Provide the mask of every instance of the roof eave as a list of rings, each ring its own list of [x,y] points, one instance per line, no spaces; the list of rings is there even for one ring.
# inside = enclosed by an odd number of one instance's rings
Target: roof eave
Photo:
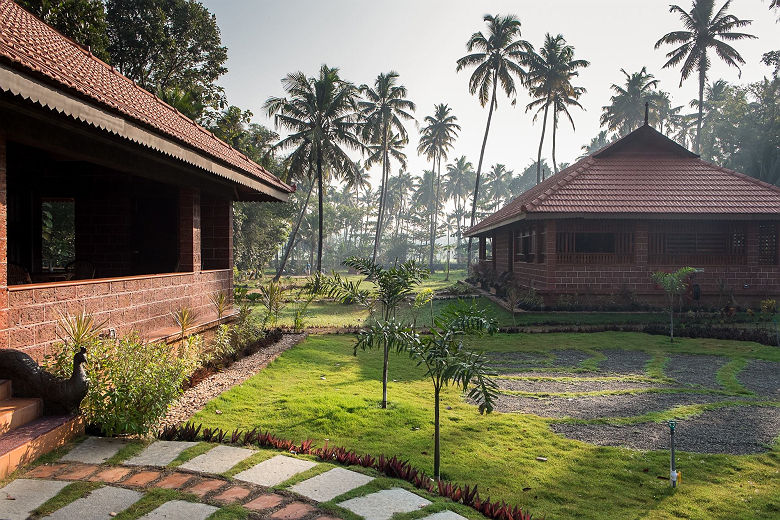
[[[237,169],[229,167],[204,154],[150,130],[122,116],[51,86],[0,62],[0,91],[5,91],[37,103],[42,106],[87,123],[97,128],[121,137],[209,172],[279,201],[287,201],[292,190],[286,191]]]

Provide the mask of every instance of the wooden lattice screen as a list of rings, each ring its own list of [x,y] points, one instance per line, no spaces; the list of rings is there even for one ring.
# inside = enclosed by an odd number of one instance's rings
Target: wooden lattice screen
[[[778,227],[776,223],[761,223],[759,226],[758,249],[758,263],[762,265],[777,265],[778,261]]]

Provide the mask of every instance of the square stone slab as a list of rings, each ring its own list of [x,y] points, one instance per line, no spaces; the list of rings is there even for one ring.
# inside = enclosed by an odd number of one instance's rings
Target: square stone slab
[[[140,453],[124,462],[125,465],[149,466],[154,466],[158,467],[165,466],[173,461],[180,454],[185,450],[198,444],[198,442],[170,441],[156,441],[151,444]]]
[[[45,480],[18,479],[11,482],[0,490],[0,519],[7,520],[26,520],[32,511],[60,492],[70,482],[64,482]]]
[[[177,500],[173,500],[165,503],[141,518],[141,520],[204,520],[218,510],[219,508],[210,505]]]
[[[339,506],[349,510],[363,517],[367,520],[389,520],[395,513],[405,513],[415,511],[430,504],[431,502],[415,494],[400,488],[393,488],[388,490],[383,490],[364,496],[354,498],[338,504]]]
[[[121,448],[125,446],[126,441],[121,439],[96,437],[89,437],[61,458],[62,461],[78,462],[90,464],[100,464],[116,454]]]
[[[303,460],[281,455],[277,455],[235,475],[234,478],[240,480],[267,487],[274,486],[300,473],[316,466],[314,462]]]
[[[467,520],[466,518],[454,512],[447,510],[441,511],[425,517],[419,520]]]
[[[335,468],[326,472],[301,482],[290,487],[290,490],[319,502],[323,502],[331,500],[338,496],[370,482],[374,478],[369,476],[342,468]],[[456,520],[454,519],[435,519],[438,520]]]
[[[199,472],[218,474],[226,471],[256,452],[249,449],[218,445],[209,451],[190,460],[180,466],[183,469]]]
[[[137,491],[115,487],[107,486],[93,491],[88,495],[75,501],[56,511],[45,518],[56,520],[68,520],[72,519],[87,520],[108,520],[112,518],[111,513],[118,513],[126,509],[142,498],[143,494]]]

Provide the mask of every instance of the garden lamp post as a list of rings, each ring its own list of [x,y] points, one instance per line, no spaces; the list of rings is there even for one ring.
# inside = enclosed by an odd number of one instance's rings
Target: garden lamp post
[[[668,424],[670,431],[670,481],[672,487],[676,487],[678,474],[676,470],[675,451],[675,444],[674,446],[675,435],[676,421],[672,420],[668,420]]]

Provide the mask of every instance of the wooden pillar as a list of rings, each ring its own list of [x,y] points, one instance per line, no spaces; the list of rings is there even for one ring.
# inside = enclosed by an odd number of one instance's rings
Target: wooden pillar
[[[199,190],[190,188],[180,188],[179,198],[179,272],[201,272],[201,241],[200,194]]]
[[[4,134],[0,133],[0,348],[9,348],[9,340],[8,330],[9,323],[8,285],[7,264],[7,166],[6,139]]]

